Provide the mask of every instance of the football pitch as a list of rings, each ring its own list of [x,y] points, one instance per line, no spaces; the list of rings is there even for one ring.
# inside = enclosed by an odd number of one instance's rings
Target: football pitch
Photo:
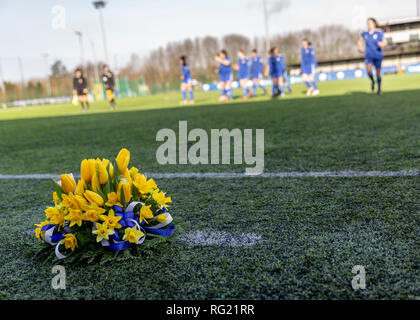
[[[69,104],[0,109],[0,299],[420,299],[420,139],[420,75],[393,75],[384,77],[383,97],[369,93],[369,82],[365,79],[320,83],[321,96],[306,98],[304,85],[293,85],[293,95],[274,100],[262,96],[242,103],[239,90],[233,103],[216,104],[218,93],[197,93],[195,106],[179,106],[180,93],[118,100],[119,110],[109,112],[107,102],[92,103],[90,114],[80,114],[79,108]],[[131,151],[131,163],[150,176],[168,173],[202,173],[191,177],[157,177],[156,182],[174,200],[170,209],[176,228],[173,238],[137,257],[123,251],[114,259],[103,263],[71,264],[64,260],[42,261],[33,254],[41,247],[33,232],[34,224],[43,220],[43,210],[51,204],[52,182],[42,177],[72,172],[79,175],[80,160],[87,158],[113,158],[123,146]],[[159,129],[168,128],[177,132],[180,120],[188,120],[188,129],[265,129],[265,173],[382,172],[412,172],[408,175],[339,177],[310,175],[306,177],[208,177],[208,173],[244,173],[246,165],[172,165],[160,165],[156,160],[156,151],[161,143],[155,140]],[[51,288],[52,267],[58,263],[66,267],[66,290],[55,290]],[[366,290],[352,289],[353,266],[364,266],[366,273]],[[39,174],[37,179],[21,176]]]

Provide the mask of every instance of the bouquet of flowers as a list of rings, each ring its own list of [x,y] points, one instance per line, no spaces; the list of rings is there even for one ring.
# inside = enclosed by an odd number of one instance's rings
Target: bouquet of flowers
[[[72,174],[63,174],[58,182],[53,180],[55,191],[53,195],[54,205],[45,210],[46,220],[36,225],[35,234],[37,238],[55,247],[55,256],[61,260],[74,251],[79,251],[90,246],[103,247],[113,251],[118,251],[126,249],[133,245],[141,245],[149,234],[167,237],[173,234],[175,228],[171,223],[173,218],[167,211],[171,198],[166,196],[157,186],[153,179],[149,179],[134,167],[128,168],[130,159],[130,151],[122,148],[114,162],[107,159],[86,159],[81,162],[81,176],[77,183]]]

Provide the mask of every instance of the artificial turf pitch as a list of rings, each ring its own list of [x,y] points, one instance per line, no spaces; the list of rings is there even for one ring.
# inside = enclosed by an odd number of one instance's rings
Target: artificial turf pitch
[[[225,179],[158,179],[158,185],[173,198],[172,214],[178,227],[174,238],[159,249],[139,257],[120,255],[112,263],[83,265],[60,262],[44,263],[29,254],[41,245],[29,231],[43,218],[43,210],[51,201],[52,184],[46,180],[0,180],[0,299],[92,299],[356,299],[415,299],[420,297],[420,176],[409,177],[309,178],[270,179],[266,178]],[[263,97],[244,102],[216,105],[217,93],[197,94],[197,105],[182,107],[177,105],[179,93],[121,100],[119,112],[108,112],[106,103],[93,103],[91,114],[80,114],[75,106],[65,105],[13,108],[0,111],[0,174],[18,174],[79,172],[80,160],[89,157],[114,157],[123,146],[131,151],[132,163],[145,172],[243,172],[246,166],[224,165],[159,165],[154,156],[160,143],[155,141],[156,132],[163,128],[177,129],[179,120],[187,120],[189,129],[202,128],[208,132],[212,128],[265,129],[265,172],[354,171],[395,171],[420,169],[420,108],[418,84],[420,76],[384,76],[384,95],[380,97],[367,93],[368,81],[364,79],[319,84],[322,96],[312,98],[304,97],[302,85],[293,86],[294,93],[285,99],[273,100]],[[250,247],[210,246],[194,245],[179,241],[183,233],[195,230],[225,232],[232,234],[251,233],[261,235],[261,240]],[[67,279],[65,291],[51,289],[52,267],[56,263],[66,266]],[[351,271],[354,265],[364,265],[366,270],[366,290],[354,291],[350,283],[354,275]]]

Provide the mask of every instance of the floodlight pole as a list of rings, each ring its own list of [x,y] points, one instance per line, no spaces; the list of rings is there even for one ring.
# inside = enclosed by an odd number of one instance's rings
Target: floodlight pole
[[[78,31],[75,31],[75,33],[79,40],[79,44],[81,53],[81,68],[84,69],[84,63],[85,65],[83,42],[83,36],[82,32]]]
[[[94,70],[95,82],[99,82],[99,76],[98,72],[97,59],[96,54],[95,45],[93,41],[90,41],[94,61],[93,62],[94,66]]]
[[[108,52],[106,39],[105,30],[104,21],[101,8],[102,9],[105,8],[106,4],[106,2],[104,1],[94,1],[93,4],[96,10],[97,9],[98,10],[100,23],[101,30],[103,43],[104,49],[105,63],[109,63],[108,57]]]
[[[269,19],[268,13],[267,0],[263,0],[264,21],[265,25],[265,41],[266,53],[267,55],[270,49],[270,44],[269,27],[268,19]]]
[[[20,56],[18,56],[18,63],[20,72],[21,82],[22,93],[23,99],[26,99],[26,94],[25,85],[24,74],[22,61]]]

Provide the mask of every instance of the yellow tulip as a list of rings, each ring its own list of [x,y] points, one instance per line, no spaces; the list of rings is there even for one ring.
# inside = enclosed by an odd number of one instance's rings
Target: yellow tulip
[[[132,179],[128,169],[127,169],[121,174],[121,178],[127,179],[126,180],[127,182],[131,187],[132,183]]]
[[[61,177],[61,186],[64,192],[65,193],[67,194],[71,192],[74,192],[76,187],[76,183],[74,179],[69,175],[67,174],[63,174]]]
[[[98,206],[102,206],[104,204],[104,200],[100,195],[95,192],[88,190],[86,192],[85,190],[84,196],[90,203],[94,203],[98,205]]]
[[[96,162],[98,170],[99,176],[99,183],[102,185],[106,183],[107,183],[108,179],[108,173],[105,166],[103,164],[98,158],[96,161]]]
[[[82,196],[86,188],[86,185],[83,179],[80,179],[77,184],[76,189],[76,195]]]
[[[94,172],[90,161],[86,159],[84,159],[81,163],[81,176],[83,180],[87,183],[90,183],[92,179],[93,173]]]
[[[120,174],[123,174],[127,168],[130,160],[130,153],[127,149],[123,148],[119,153],[117,156],[116,160],[117,162]]]
[[[108,166],[109,164],[109,173],[112,178],[114,177],[114,168],[111,162],[107,159],[102,159],[102,163],[105,168],[105,170]]]
[[[96,192],[98,190],[96,189],[101,189],[101,186],[99,180],[98,175],[99,174],[95,173],[92,178],[91,184],[92,190]]]
[[[125,181],[120,181],[118,187],[118,193],[117,191],[118,199],[121,203],[122,201],[121,194],[121,190],[123,190],[124,194],[125,202],[128,203],[131,198],[131,189],[129,184],[124,182]]]

